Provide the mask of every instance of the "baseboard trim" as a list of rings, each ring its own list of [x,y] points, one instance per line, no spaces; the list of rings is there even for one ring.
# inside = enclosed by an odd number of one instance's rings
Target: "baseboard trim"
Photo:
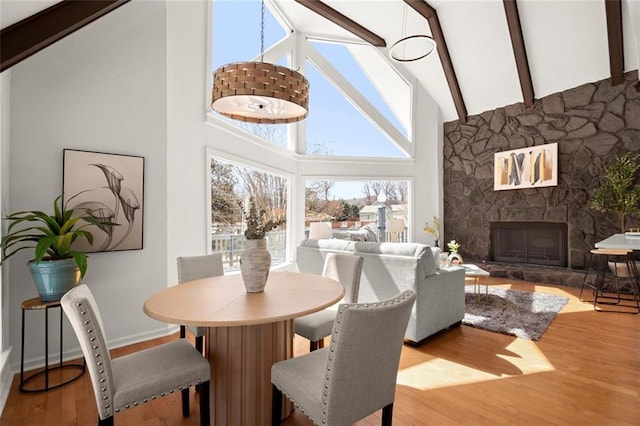
[[[15,374],[11,368],[9,362],[9,357],[13,347],[9,347],[8,349],[0,353],[0,416],[3,411],[7,401],[11,388],[13,378]]]

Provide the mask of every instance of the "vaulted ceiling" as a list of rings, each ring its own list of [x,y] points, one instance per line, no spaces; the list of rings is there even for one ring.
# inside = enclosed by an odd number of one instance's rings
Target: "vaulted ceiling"
[[[586,83],[608,78],[616,85],[624,72],[638,69],[640,62],[640,0],[381,0],[266,0],[289,26],[312,37],[374,44],[385,54],[393,43],[402,37],[414,34],[430,34],[436,39],[437,51],[421,60],[400,65],[421,84],[439,105],[444,121],[465,120],[467,116],[519,102],[529,105],[541,97]],[[20,7],[3,8],[2,23],[3,31],[12,24],[58,2],[49,0],[20,2]],[[110,11],[105,5],[92,15],[78,18],[88,20]],[[118,5],[127,1],[80,2],[67,0],[63,3],[98,3]]]
[[[328,37],[337,40],[367,41],[385,51],[401,37],[414,34],[431,34],[437,42],[437,53],[415,62],[402,64],[421,83],[440,106],[444,121],[450,121],[515,103],[524,101],[528,106],[541,97],[586,83],[612,77],[615,85],[619,82],[623,72],[637,70],[640,62],[640,1],[634,0],[395,0],[294,0],[271,0],[286,22],[292,27],[313,37]]]

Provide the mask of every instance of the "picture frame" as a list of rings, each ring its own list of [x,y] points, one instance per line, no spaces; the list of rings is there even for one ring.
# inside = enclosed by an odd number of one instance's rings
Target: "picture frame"
[[[557,158],[558,143],[547,144],[494,153],[494,191],[504,190],[554,186],[558,185],[558,162]]]
[[[105,225],[99,226],[87,223],[85,229],[93,234],[93,244],[78,240],[74,244],[74,248],[87,252],[101,252],[143,249],[144,185],[144,157],[128,155],[68,149],[63,150],[63,202],[67,207],[75,210],[74,215],[90,214]]]

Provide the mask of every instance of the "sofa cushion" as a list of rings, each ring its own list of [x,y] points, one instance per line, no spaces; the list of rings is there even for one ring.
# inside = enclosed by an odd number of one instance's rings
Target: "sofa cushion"
[[[368,242],[356,242],[334,239],[323,239],[319,240],[311,239],[301,240],[300,247],[317,248],[321,250],[342,251],[366,254],[397,256],[411,257],[419,259],[426,277],[437,272],[437,257],[431,247],[420,243],[390,243]]]
[[[414,243],[387,243],[365,242],[355,242],[355,252],[366,253],[379,254],[403,256],[416,257],[421,257],[427,248],[429,247],[422,244]]]
[[[306,239],[301,241],[300,246],[305,247],[313,248],[317,248],[323,250],[345,251],[350,252],[355,252],[355,243],[351,241],[346,240],[334,239]]]

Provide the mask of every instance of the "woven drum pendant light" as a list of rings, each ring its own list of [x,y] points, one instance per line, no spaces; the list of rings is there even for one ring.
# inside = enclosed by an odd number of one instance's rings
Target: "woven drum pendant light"
[[[264,49],[264,0],[261,5],[261,62],[243,62],[227,64],[218,68],[214,74],[211,108],[222,115],[241,121],[265,124],[276,124],[296,122],[306,118],[308,110],[309,84],[306,78],[298,72],[283,66],[262,62]]]

